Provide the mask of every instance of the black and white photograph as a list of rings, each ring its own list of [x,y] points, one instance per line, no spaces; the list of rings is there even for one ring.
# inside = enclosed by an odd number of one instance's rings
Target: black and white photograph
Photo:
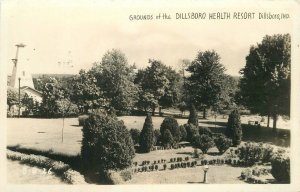
[[[199,191],[203,189],[215,191],[299,191],[299,139],[299,134],[300,30],[300,1],[282,1],[212,1],[190,0],[183,1],[89,0],[85,1],[57,0],[2,0],[0,29],[1,55],[1,181],[4,191],[61,190],[71,186],[78,191],[86,190],[125,191]]]

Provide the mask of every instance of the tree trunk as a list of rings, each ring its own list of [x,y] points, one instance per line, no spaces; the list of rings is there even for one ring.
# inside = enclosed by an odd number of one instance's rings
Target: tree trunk
[[[277,115],[275,114],[273,114],[273,131],[276,132],[276,127],[277,129],[276,125],[277,127]]]
[[[206,108],[204,108],[203,111],[203,119],[206,119]]]
[[[270,115],[268,113],[267,120],[267,128],[271,127],[270,126]]]
[[[159,116],[162,116],[162,107],[159,107]]]
[[[152,109],[152,116],[156,115],[155,114],[155,106],[153,106]]]

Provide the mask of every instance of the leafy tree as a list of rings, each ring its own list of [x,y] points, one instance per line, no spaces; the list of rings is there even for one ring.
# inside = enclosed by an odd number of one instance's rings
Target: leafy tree
[[[138,107],[145,110],[152,109],[152,115],[154,115],[156,106],[157,108],[158,106],[161,113],[161,108],[171,107],[178,101],[179,97],[179,90],[178,83],[180,80],[180,75],[175,72],[172,68],[166,66],[159,61],[155,60],[149,60],[150,65],[144,70],[139,70],[135,80],[135,83],[139,85],[140,89]]]
[[[29,115],[31,113],[35,110],[37,106],[34,104],[36,104],[33,99],[34,98],[30,97],[26,92],[21,100],[21,103],[24,108],[25,106],[25,112],[24,110],[23,115],[26,114],[24,115]]]
[[[79,75],[75,76],[74,78],[71,97],[72,101],[77,105],[81,113],[87,113],[91,109],[96,109],[100,107],[107,107],[107,104],[102,92],[101,92],[99,87],[97,87],[97,80],[91,72],[85,72],[84,70],[80,70]]]
[[[140,151],[146,153],[150,152],[150,151],[154,145],[154,134],[152,120],[151,115],[148,114],[145,120],[142,131],[141,130],[139,142],[140,142]]]
[[[97,80],[97,86],[103,91],[103,95],[106,100],[109,101],[109,106],[119,111],[128,112],[132,110],[137,100],[137,96],[138,88],[134,84],[134,66],[129,66],[126,58],[124,54],[119,50],[114,49],[107,52],[103,57],[100,63],[96,63],[94,67],[91,70]]]
[[[177,120],[172,117],[166,117],[162,123],[160,127],[160,132],[163,133],[167,130],[168,129],[171,133],[175,143],[178,143],[179,142],[181,138],[181,134]],[[163,140],[165,140],[164,135],[164,133],[162,139]]]
[[[187,133],[186,129],[184,125],[180,125],[179,130],[180,128],[180,133],[181,137],[180,141],[187,141]]]
[[[139,144],[139,140],[141,131],[137,129],[130,129],[130,133],[134,144]]]
[[[236,95],[239,90],[238,84],[239,80],[239,78],[224,74],[222,84],[222,90],[220,94],[220,100],[213,106],[213,110],[217,112],[218,111],[225,109],[230,110],[237,107]]]
[[[196,126],[197,128],[198,126],[198,114],[196,109],[194,105],[192,103],[190,106],[190,112],[188,122],[188,124],[192,124]]]
[[[16,104],[18,104],[19,101],[18,90],[17,90],[13,88],[8,86],[7,89],[7,100],[8,110],[10,111],[12,106]]]
[[[133,143],[129,132],[122,121],[118,121],[116,117],[112,117],[105,114],[100,114],[96,115],[92,115],[87,119],[86,119],[82,130],[83,132],[83,136],[81,150],[81,155],[85,169],[89,173],[98,171],[101,173],[106,172],[109,170],[118,170],[123,169],[128,167],[132,164],[132,160],[135,155]]]
[[[192,144],[194,148],[198,148],[202,150],[203,154],[206,154],[209,149],[214,146],[214,142],[212,138],[209,136],[205,134],[201,135],[198,135],[193,138],[193,140]]]
[[[181,111],[181,115],[184,115],[184,113],[188,108],[187,104],[185,104],[187,103],[183,101],[181,102],[177,105],[177,106],[180,111]]]
[[[42,102],[40,107],[41,115],[47,117],[57,117],[59,112],[59,107],[58,109],[57,101],[62,100],[60,99],[68,98],[68,95],[65,90],[64,90],[56,79],[50,77],[49,79],[49,83],[46,83],[43,88],[42,91]]]
[[[232,139],[232,142],[234,146],[236,146],[240,144],[242,137],[242,129],[241,125],[240,116],[238,110],[233,110],[229,116],[227,125],[225,133],[228,138]]]
[[[249,55],[246,58],[246,65],[240,72],[242,75],[239,86],[240,86],[240,95],[242,104],[251,110],[252,112],[270,116],[273,118],[273,129],[276,130],[276,124],[278,115],[290,115],[290,87],[291,73],[290,69],[291,61],[291,38],[289,34],[283,35],[280,34],[271,36],[267,35],[263,38],[262,42],[250,47]]]
[[[206,109],[214,106],[220,102],[222,94],[222,87],[225,68],[220,62],[220,56],[214,51],[206,51],[204,52],[199,52],[196,58],[187,69],[191,74],[188,78],[188,90],[191,98],[191,102],[195,104],[198,109],[203,109],[203,118],[206,118]]]
[[[174,140],[172,135],[169,129],[166,129],[163,133],[163,135],[162,135],[164,139],[163,138],[162,143],[165,147],[169,148],[174,145]]]

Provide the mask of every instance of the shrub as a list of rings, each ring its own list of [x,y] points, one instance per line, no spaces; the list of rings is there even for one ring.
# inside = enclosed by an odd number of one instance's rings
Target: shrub
[[[177,120],[172,117],[166,117],[163,121],[160,127],[160,132],[162,133],[162,142],[164,142],[163,140],[165,140],[164,136],[164,132],[167,130],[169,130],[171,133],[175,143],[178,143],[180,141],[181,137],[181,135],[179,127]]]
[[[199,130],[195,125],[191,124],[184,124],[183,126],[185,127],[187,134],[187,141],[192,142],[193,137],[197,135],[199,135]]]
[[[173,137],[169,129],[168,129],[164,131],[163,137],[164,139],[162,140],[162,144],[166,147],[168,148],[172,146],[174,142]]]
[[[238,110],[233,110],[229,116],[228,122],[227,125],[226,130],[225,132],[227,137],[232,139],[232,142],[234,146],[236,146],[240,144],[242,137],[242,129],[241,125],[240,116]]]
[[[272,158],[274,153],[273,154],[274,149],[273,147],[267,144],[264,144],[262,148],[263,150],[262,157],[261,161],[264,163],[271,162]]]
[[[143,128],[140,134],[140,138],[139,143],[140,141],[140,151],[146,153],[151,152],[149,151],[153,148],[154,142],[154,136],[152,120],[151,115],[148,114],[146,118],[144,123]]]
[[[246,165],[251,166],[258,162],[261,162],[266,163],[271,161],[273,154],[273,147],[272,147],[269,145],[264,144],[260,143],[254,143],[248,142],[243,146],[238,148],[238,155],[239,157]]]
[[[257,144],[256,143],[252,143],[248,142],[243,146],[238,148],[239,152],[238,157],[239,155],[239,159],[243,161],[246,165],[251,166],[255,164],[255,163],[260,161],[262,156],[262,151],[261,147]]]
[[[192,144],[194,148],[200,148],[202,150],[203,154],[206,154],[209,149],[214,146],[214,143],[212,138],[205,134],[197,136],[195,136],[193,140]]]
[[[161,142],[161,134],[160,130],[156,129],[154,131],[154,145],[159,145]]]
[[[186,141],[187,139],[187,132],[185,127],[183,126],[185,125],[182,125],[178,128],[180,129],[180,133],[181,137],[180,141]]]
[[[133,141],[135,145],[136,144],[139,144],[140,132],[141,134],[140,130],[136,129],[130,129],[130,133]]]
[[[175,167],[175,165],[173,164],[171,164],[171,169],[174,169]]]
[[[222,134],[217,135],[214,139],[214,142],[220,153],[223,154],[232,144],[232,140],[228,138],[224,135]]]
[[[276,153],[272,159],[271,163],[272,167],[271,169],[271,173],[275,179],[279,182],[284,183],[290,183],[290,159],[289,154],[288,154],[284,152],[280,151]]]
[[[213,136],[212,132],[209,128],[203,127],[199,127],[199,134],[201,135],[205,134],[211,137]]]
[[[194,105],[192,103],[190,106],[190,112],[188,122],[188,124],[192,124],[197,127],[198,127],[198,116],[197,111]]]
[[[85,121],[89,116],[87,115],[81,115],[78,117],[79,125],[79,126],[83,126]]]
[[[129,132],[122,121],[118,121],[116,117],[112,117],[105,114],[100,114],[98,115],[92,115],[86,120],[82,130],[83,132],[83,136],[81,150],[81,155],[83,162],[83,164],[87,171],[93,171],[91,172],[102,171],[106,171],[110,169],[115,170],[119,169],[123,169],[131,165],[133,157],[135,156],[133,142]]]

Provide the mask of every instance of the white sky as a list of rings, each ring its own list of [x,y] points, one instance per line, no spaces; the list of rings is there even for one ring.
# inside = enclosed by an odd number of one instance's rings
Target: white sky
[[[7,64],[7,74],[11,73],[12,64],[11,59],[15,57],[16,49],[14,45],[21,42],[28,46],[20,50],[19,64],[34,73],[77,73],[81,69],[89,69],[94,61],[100,61],[106,51],[113,48],[121,49],[125,54],[130,64],[135,63],[139,68],[147,66],[149,58],[158,59],[167,65],[177,68],[180,59],[194,59],[198,51],[212,49],[216,50],[221,55],[221,61],[227,69],[227,74],[238,75],[239,70],[245,65],[245,59],[251,45],[261,41],[263,36],[279,33],[291,33],[293,20],[204,20],[173,20],[131,21],[127,18],[132,14],[147,14],[170,13],[174,16],[176,12],[186,12],[190,11],[201,12],[245,11],[264,12],[288,13],[293,14],[290,10],[293,4],[274,3],[274,5],[258,3],[253,4],[243,3],[238,6],[228,3],[211,4],[198,1],[187,1],[183,3],[169,1],[158,5],[155,0],[151,3],[145,4],[129,1],[122,3],[118,1],[108,1],[104,2],[94,1],[50,1],[12,0],[2,3],[1,19],[3,54],[2,62]],[[71,64],[61,64],[71,60]]]

